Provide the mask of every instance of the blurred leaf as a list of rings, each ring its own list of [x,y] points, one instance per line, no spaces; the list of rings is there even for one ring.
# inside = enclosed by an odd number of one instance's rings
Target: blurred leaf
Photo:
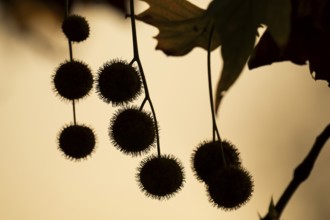
[[[326,80],[330,84],[330,75],[328,69],[328,63],[330,59],[330,2],[325,0],[318,0],[314,1],[310,0],[306,0],[302,1],[293,1],[293,13],[291,17],[291,22],[292,24],[288,42],[284,47],[279,47],[274,38],[269,31],[266,31],[260,40],[254,51],[252,56],[249,61],[249,69],[271,64],[275,62],[288,61],[301,65],[309,63],[309,66],[311,73],[315,73],[314,78],[317,80]]]
[[[207,49],[210,30],[212,25],[212,21],[210,17],[204,15],[205,10],[201,9],[198,7],[185,0],[141,0],[148,3],[150,7],[145,11],[138,15],[137,14],[137,19],[154,26],[159,29],[159,34],[155,37],[158,42],[156,49],[162,50],[166,55],[180,56],[184,55],[191,51],[195,47],[200,47]],[[214,49],[219,46],[219,39],[215,37],[212,47]]]
[[[266,24],[271,31],[272,36],[274,36],[278,44],[281,46],[286,44],[289,35],[290,25],[290,4],[289,0],[271,0],[267,1],[257,0],[223,0],[221,1],[213,1],[210,5],[208,10],[213,12],[216,18],[218,34],[219,34],[222,45],[221,52],[224,64],[219,82],[217,86],[215,103],[216,111],[218,111],[220,103],[225,93],[234,83],[240,75],[249,57],[253,50],[258,33],[257,31],[261,24]]]
[[[217,112],[221,101],[225,93],[233,84],[239,76],[254,46],[258,28],[260,24],[260,20],[258,8],[259,0],[225,0],[221,1],[214,1],[208,6],[208,13],[215,17],[217,30],[222,44],[221,52],[223,60],[223,67],[218,85],[216,90],[215,107]]]
[[[15,25],[22,31],[33,31],[30,27],[31,17],[35,18],[42,19],[46,16],[51,17],[56,21],[61,22],[63,18],[65,12],[65,8],[66,0],[4,0],[0,2],[0,7],[4,8],[0,11],[3,12],[6,19],[10,19],[13,20]],[[84,4],[102,4],[118,9],[122,14],[126,13],[127,4],[128,0],[70,0],[70,9],[75,3]],[[3,25],[11,24],[11,22],[2,22]]]
[[[261,2],[261,4],[265,4],[262,17],[263,17],[262,22],[264,24],[266,24],[267,28],[268,31],[279,47],[281,47],[285,46],[288,40],[290,33],[290,27],[291,25],[290,21],[291,11],[291,4],[290,0],[277,0],[275,1],[265,1]]]

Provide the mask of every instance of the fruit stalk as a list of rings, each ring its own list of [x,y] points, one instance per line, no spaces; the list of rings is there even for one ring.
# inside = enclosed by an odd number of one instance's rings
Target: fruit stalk
[[[134,0],[130,0],[130,15],[132,32],[133,48],[133,60],[129,63],[132,64],[136,61],[138,65],[140,72],[144,88],[145,94],[145,99],[144,99],[140,108],[142,110],[143,107],[146,102],[147,101],[148,101],[154,120],[156,130],[157,148],[158,157],[162,156],[161,155],[160,150],[160,145],[158,127],[155,110],[154,109],[153,104],[150,97],[146,79],[140,59],[138,47],[136,29],[135,17],[134,6]]]
[[[68,40],[69,54],[70,62],[74,61],[73,60],[73,57],[72,42],[69,38]],[[73,119],[74,125],[78,124],[76,122],[76,112],[75,105],[75,101],[73,98],[72,102],[73,114]],[[69,0],[66,0],[65,5],[65,18],[67,18],[69,14]]]
[[[327,141],[330,137],[330,124],[328,124],[326,128],[320,134],[316,139],[316,140],[310,151],[301,163],[295,168],[293,178],[283,193],[279,200],[275,206],[273,207],[279,219],[284,209],[297,189],[309,176],[316,161],[319,154]],[[271,214],[269,211],[265,217],[260,220],[271,220]]]
[[[207,64],[208,82],[209,94],[210,100],[210,104],[212,119],[212,127],[213,141],[216,141],[216,136],[220,144],[221,148],[221,152],[224,165],[225,166],[226,166],[226,162],[223,149],[222,142],[217,126],[216,122],[214,106],[213,101],[213,91],[212,86],[211,67],[211,49],[212,39],[215,27],[214,28],[214,24],[211,29],[211,30],[208,43],[207,58]]]

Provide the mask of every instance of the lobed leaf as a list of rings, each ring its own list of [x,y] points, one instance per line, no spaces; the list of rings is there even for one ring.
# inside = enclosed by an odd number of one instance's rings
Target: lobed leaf
[[[175,56],[182,56],[190,52],[195,47],[200,47],[207,49],[208,44],[208,39],[213,21],[211,17],[205,16],[204,10],[185,0],[141,0],[149,4],[150,7],[145,11],[135,17],[144,22],[159,28],[159,34],[155,37],[158,42],[156,49],[162,50],[165,54]],[[212,49],[216,48],[220,45],[219,39],[215,37],[212,45]]]

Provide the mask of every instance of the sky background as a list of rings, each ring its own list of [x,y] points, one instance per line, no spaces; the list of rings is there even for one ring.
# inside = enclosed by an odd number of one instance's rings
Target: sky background
[[[146,156],[132,158],[119,152],[111,143],[108,136],[108,128],[111,117],[119,109],[105,103],[92,91],[90,96],[77,103],[77,121],[94,128],[97,138],[97,147],[93,155],[86,160],[76,162],[66,159],[57,147],[57,136],[62,127],[72,122],[72,106],[54,94],[51,78],[58,65],[68,58],[67,41],[57,25],[40,19],[35,21],[35,26],[47,40],[17,37],[1,28],[0,37],[0,133],[0,219],[9,220],[55,220],[156,219],[162,220],[169,219],[223,219],[227,220],[258,219],[258,212],[263,216],[267,211],[271,197],[277,200],[291,179],[293,170],[302,160],[314,142],[316,137],[330,121],[330,91],[326,82],[312,80],[307,66],[297,66],[288,62],[280,63],[250,71],[246,69],[224,98],[218,118],[218,124],[222,138],[228,139],[238,147],[245,167],[253,175],[255,186],[253,197],[246,205],[235,211],[225,211],[216,208],[209,202],[204,185],[196,180],[192,173],[190,160],[192,152],[201,141],[212,139],[212,128],[207,83],[206,52],[198,48],[183,57],[168,57],[160,51],[155,51],[157,29],[139,22],[137,26],[140,54],[160,127],[161,152],[176,155],[185,167],[186,181],[182,190],[169,200],[159,201],[145,196],[140,190],[135,178],[139,164]],[[117,58],[132,60],[132,48],[129,22],[110,9],[97,7],[76,7],[75,12],[88,18],[91,30],[90,38],[79,44],[74,44],[73,51],[74,58],[87,62],[95,74],[106,61]],[[321,153],[310,177],[298,190],[282,215],[282,219],[327,219],[330,214],[330,187],[329,161],[330,147],[329,141]],[[212,53],[213,84],[217,82],[222,65],[219,49]],[[204,8],[208,5],[200,0],[194,0],[196,4]],[[140,2],[136,11],[141,12],[147,5]],[[136,105],[140,104],[141,100],[137,100]]]

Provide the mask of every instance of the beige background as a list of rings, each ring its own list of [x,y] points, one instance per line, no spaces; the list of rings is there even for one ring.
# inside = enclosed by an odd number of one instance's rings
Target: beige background
[[[58,28],[48,28],[52,25],[40,20],[35,25],[48,37],[51,48],[43,49],[44,41],[33,42],[29,38],[22,40],[3,30],[0,35],[0,123],[1,136],[0,141],[0,220],[51,220],[160,219],[188,219],[192,220],[207,219],[258,219],[258,213],[265,215],[272,195],[277,200],[292,177],[292,171],[308,152],[317,135],[330,121],[330,92],[326,82],[315,82],[309,74],[307,66],[296,66],[290,63],[283,63],[250,71],[246,69],[223,101],[218,121],[222,137],[231,140],[240,150],[244,165],[253,175],[255,182],[255,192],[250,202],[237,211],[225,212],[214,207],[208,201],[204,186],[192,176],[190,158],[193,150],[199,143],[212,137],[206,73],[206,52],[196,48],[187,56],[178,58],[166,57],[162,52],[153,50],[157,42],[151,37],[157,34],[157,29],[138,22],[138,36],[140,53],[161,129],[161,152],[175,154],[185,166],[186,182],[183,189],[174,197],[166,201],[158,201],[144,196],[135,181],[136,169],[143,158],[132,158],[121,153],[112,146],[107,134],[109,121],[116,108],[102,102],[94,92],[76,105],[78,122],[93,126],[97,135],[97,149],[91,158],[81,162],[68,161],[57,149],[56,137],[61,127],[72,121],[72,108],[70,103],[61,101],[52,90],[51,76],[58,65],[68,57],[66,40]],[[107,9],[78,7],[76,12],[88,18],[91,28],[91,36],[87,41],[74,45],[74,57],[88,63],[94,72],[105,62],[113,58],[132,59],[131,35],[128,20],[124,20],[113,11]],[[330,182],[329,165],[330,145],[329,141],[321,154],[309,179],[299,189],[283,214],[282,219],[327,219],[330,214],[328,207],[330,200]],[[217,82],[222,63],[218,50],[213,53],[213,82]],[[193,1],[203,7],[207,5],[203,0]],[[141,3],[139,11],[147,6]]]

